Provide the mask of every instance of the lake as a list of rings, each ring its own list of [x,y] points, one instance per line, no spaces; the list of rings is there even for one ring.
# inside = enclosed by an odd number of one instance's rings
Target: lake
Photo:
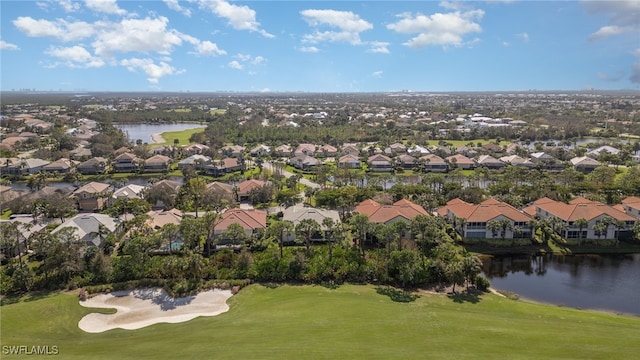
[[[134,142],[139,139],[144,142],[151,143],[153,142],[151,136],[156,133],[161,133],[173,131],[180,131],[197,128],[204,128],[205,125],[197,123],[172,123],[170,124],[116,124],[114,126],[124,131],[130,140]]]
[[[547,254],[532,256],[497,256],[483,259],[483,270],[494,289],[511,291],[518,294],[521,298],[568,307],[609,311],[640,316],[640,254],[624,255],[580,255],[568,256]]]

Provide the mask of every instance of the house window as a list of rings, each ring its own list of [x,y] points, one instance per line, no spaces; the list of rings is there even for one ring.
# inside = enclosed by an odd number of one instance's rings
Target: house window
[[[469,222],[466,227],[468,231],[469,230],[485,230],[486,228],[486,222]]]

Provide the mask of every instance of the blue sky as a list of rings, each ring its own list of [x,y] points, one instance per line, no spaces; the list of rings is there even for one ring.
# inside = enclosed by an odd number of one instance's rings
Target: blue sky
[[[0,5],[0,90],[23,89],[77,91],[149,91],[378,92],[403,90],[420,91],[489,91],[615,89],[640,89],[640,1],[461,1],[284,1],[168,0],[162,1],[70,0],[2,1]]]

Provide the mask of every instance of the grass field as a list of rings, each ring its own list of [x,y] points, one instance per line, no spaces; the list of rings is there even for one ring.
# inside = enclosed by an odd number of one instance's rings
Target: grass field
[[[493,295],[462,298],[423,294],[413,301],[399,302],[372,286],[343,285],[335,289],[319,286],[297,286],[289,285],[270,287],[251,285],[229,300],[230,311],[215,317],[205,317],[179,324],[160,324],[138,330],[113,330],[98,334],[83,333],[77,326],[78,321],[91,310],[79,306],[76,294],[55,294],[45,297],[2,306],[1,345],[58,346],[60,359],[157,359],[161,358],[212,359],[394,359],[534,358],[613,359],[634,358],[639,352],[640,319],[510,300]],[[20,357],[4,355],[3,359]]]
[[[161,134],[165,142],[161,143],[157,143],[149,144],[153,147],[164,145],[174,145],[174,139],[179,139],[179,145],[187,145],[191,143],[189,139],[193,134],[197,133],[204,132],[205,126],[204,124],[203,127],[199,128],[188,129],[180,131],[165,132]]]

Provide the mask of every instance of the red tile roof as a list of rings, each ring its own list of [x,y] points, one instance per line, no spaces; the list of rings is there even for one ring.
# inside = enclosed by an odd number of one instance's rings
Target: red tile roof
[[[536,202],[527,208],[528,213],[535,213],[537,208],[565,221],[574,221],[580,219],[590,220],[605,215],[617,220],[632,221],[637,220],[619,209],[596,201],[592,201],[581,197],[577,197],[568,203],[550,200],[542,202]]]
[[[398,201],[391,205],[383,205],[373,200],[369,199],[357,204],[355,211],[358,213],[369,215],[369,221],[373,223],[386,223],[396,218],[401,217],[407,220],[411,220],[418,215],[428,215],[427,211],[421,206],[404,199]]]
[[[253,189],[259,188],[266,185],[267,183],[261,180],[254,179],[250,179],[242,182],[238,185],[237,193],[240,195],[246,195],[250,193]]]
[[[266,228],[267,218],[267,212],[263,210],[258,210],[252,209],[250,210],[234,208],[227,211],[222,214],[222,219],[215,225],[214,230],[224,231],[232,224],[236,223],[242,226],[246,230],[254,230]]]
[[[515,222],[526,222],[531,220],[531,216],[506,203],[491,198],[479,204],[474,204],[468,203],[460,199],[454,199],[450,201],[444,206],[438,209],[437,212],[442,215],[452,213],[457,217],[465,219],[468,222],[485,222],[503,216]]]

